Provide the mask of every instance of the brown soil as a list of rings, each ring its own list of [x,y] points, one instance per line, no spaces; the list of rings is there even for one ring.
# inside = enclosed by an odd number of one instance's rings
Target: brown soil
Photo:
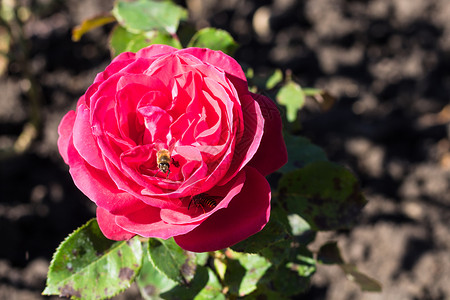
[[[337,240],[345,259],[357,265],[361,271],[379,280],[383,286],[383,293],[364,293],[335,266],[320,266],[306,299],[409,299],[450,299],[450,108],[449,104],[450,84],[450,2],[446,0],[373,0],[369,1],[347,0],[283,0],[263,1],[249,0],[209,1],[191,0],[186,2],[192,10],[192,19],[197,26],[211,25],[229,30],[242,46],[235,56],[240,62],[253,67],[258,72],[265,72],[270,68],[290,69],[302,85],[327,89],[339,99],[334,109],[322,114],[311,104],[302,113],[302,133],[327,151],[330,159],[348,166],[358,175],[370,201],[363,213],[360,223],[352,231],[323,233],[311,248],[316,249],[322,241]],[[75,105],[77,99],[91,83],[95,75],[107,65],[109,58],[106,46],[110,26],[92,31],[76,44],[70,40],[70,30],[85,18],[110,10],[113,0],[90,1],[24,0],[31,9],[31,16],[24,24],[24,33],[30,47],[28,66],[12,60],[0,80],[0,150],[10,148],[19,135],[30,114],[30,105],[27,94],[30,84],[25,78],[27,72],[31,73],[41,90],[42,134],[24,154],[6,157],[3,153],[0,162],[0,235],[3,241],[0,250],[0,299],[41,299],[48,265],[54,250],[64,237],[94,215],[91,203],[74,186],[56,148],[57,126],[62,116]],[[135,298],[138,294],[135,287],[119,299]],[[13,53],[20,54],[20,49],[13,48]]]

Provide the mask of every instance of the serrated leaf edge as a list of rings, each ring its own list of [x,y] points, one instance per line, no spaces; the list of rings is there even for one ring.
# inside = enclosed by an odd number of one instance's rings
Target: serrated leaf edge
[[[183,284],[185,283],[181,281],[177,279],[178,280],[175,280],[167,275],[164,271],[159,268],[154,262],[150,254],[150,247],[147,247],[147,252],[149,260],[155,269],[165,276],[169,279],[179,284]],[[162,239],[156,238],[153,239],[160,241]],[[183,278],[182,274],[180,272],[180,278]],[[164,245],[164,242],[160,242],[162,246],[163,245]],[[164,246],[167,249],[169,248],[165,246]],[[170,250],[169,252],[171,252]]]
[[[90,225],[94,221],[97,219],[93,218],[75,230],[64,239],[57,248],[52,257],[47,275],[46,287],[42,293],[42,295],[56,295],[48,292],[49,286],[49,279],[50,279],[49,275],[53,268],[53,264],[55,260],[58,253],[63,246],[71,237],[84,228]],[[103,299],[116,296],[131,286],[131,284],[135,279],[139,272],[142,266],[142,258],[141,262],[138,268],[134,274],[130,279],[128,284],[122,289],[117,290],[117,292],[112,295],[99,299]],[[128,242],[129,241],[121,241],[116,246],[109,250],[104,254],[106,254]],[[96,262],[100,261],[107,256],[103,254],[101,257],[87,265],[82,269],[84,269]],[[59,282],[64,285],[69,279],[73,278],[75,274],[70,276]],[[60,296],[60,294],[57,295]]]

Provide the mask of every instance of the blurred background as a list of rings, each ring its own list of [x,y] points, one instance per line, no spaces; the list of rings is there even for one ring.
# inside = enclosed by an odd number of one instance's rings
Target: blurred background
[[[320,265],[306,299],[431,299],[450,299],[450,55],[450,2],[446,0],[302,0],[188,0],[176,2],[190,9],[190,19],[197,28],[212,26],[228,30],[241,46],[234,57],[241,63],[253,68],[257,74],[265,74],[272,68],[291,69],[294,77],[302,86],[323,88],[339,99],[331,110],[325,113],[310,105],[300,113],[301,134],[325,149],[330,159],[348,166],[358,175],[369,201],[357,226],[351,231],[320,233],[318,241],[337,240],[345,260],[357,265],[361,271],[380,281],[383,286],[383,293],[362,293],[357,285],[347,280],[338,267]],[[95,215],[90,201],[75,188],[56,147],[58,123],[64,114],[75,106],[77,100],[111,59],[107,47],[111,25],[92,30],[76,43],[71,41],[71,29],[85,19],[112,10],[113,0],[3,0],[3,19],[0,25],[0,271],[0,299],[29,299],[58,298],[41,296],[51,255],[58,245],[68,234]],[[139,299],[137,289],[133,288],[115,299]],[[7,8],[15,5],[20,7],[15,14]]]

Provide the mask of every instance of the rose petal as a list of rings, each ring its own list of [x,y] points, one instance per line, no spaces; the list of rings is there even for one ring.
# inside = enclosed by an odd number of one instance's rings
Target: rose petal
[[[164,199],[168,190],[176,190],[179,184],[170,180],[163,180],[159,179],[168,176],[158,170],[156,156],[156,152],[154,144],[135,147],[124,153],[121,157],[121,166],[120,170],[116,168],[111,164],[107,164],[108,172],[112,179],[121,190],[129,192],[149,205],[157,207],[173,207]],[[163,199],[154,197],[159,194],[163,195]],[[172,170],[174,171],[175,166],[171,165]],[[174,178],[170,173],[170,179]],[[155,176],[160,173],[160,176]],[[144,190],[146,195],[144,197]]]
[[[119,241],[132,239],[131,238],[136,235],[127,231],[118,226],[115,222],[115,216],[111,214],[106,210],[98,206],[96,212],[97,220],[98,224],[103,234],[109,239]]]
[[[270,213],[270,200],[271,196],[270,187],[265,178],[255,169],[251,167],[244,168],[246,175],[246,181],[240,193],[233,198],[228,207],[218,211],[212,215],[199,226],[187,234],[175,236],[176,243],[183,249],[195,252],[202,252],[219,250],[233,245],[260,231],[265,226],[269,219]]]
[[[160,209],[148,206],[146,207],[135,212],[124,216],[117,216],[115,219],[118,225],[127,231],[132,232],[145,237],[153,237],[166,239],[176,235],[183,234],[190,231],[199,225],[197,224],[182,224],[184,225],[169,224],[160,219]]]
[[[73,140],[74,146],[77,150],[81,157],[86,160],[87,163],[96,168],[101,170],[105,170],[105,166],[103,161],[101,152],[96,141],[93,136],[90,121],[90,111],[88,107],[84,104],[77,107],[76,118],[73,127]]]
[[[73,179],[76,186],[91,200],[101,207],[114,214],[123,214],[132,212],[146,206],[141,201],[130,194],[119,190],[106,172],[94,168],[87,164],[74,148],[73,143],[69,143],[68,154],[70,170],[69,171]]]
[[[57,144],[58,146],[59,151],[65,163],[68,164],[69,159],[68,156],[68,151],[69,143],[72,137],[73,130],[73,126],[75,121],[76,116],[75,111],[70,110],[64,117],[63,117],[58,127],[58,132],[59,136]]]
[[[264,124],[264,133],[261,142],[257,151],[248,165],[253,166],[265,176],[277,170],[285,164],[288,159],[286,147],[282,133],[282,123],[279,111],[274,103],[268,98],[262,95],[255,94],[251,94],[255,100],[259,103],[260,108],[265,121]]]
[[[140,58],[146,58],[149,63],[153,62],[158,56],[178,50],[169,46],[161,45],[152,45],[142,49],[136,53],[130,52],[124,52],[115,57],[105,70],[97,75],[94,82],[103,81],[115,74],[122,71],[131,64]]]
[[[235,87],[238,92],[243,94],[248,93],[248,87],[246,78],[242,68],[236,60],[220,51],[214,51],[209,49],[203,48],[196,48],[187,48],[177,51],[177,54],[182,54],[186,53],[192,55],[196,57],[201,61],[217,67],[225,71]]]
[[[136,53],[130,52],[122,52],[113,59],[110,65],[117,62],[124,61],[128,62],[130,60],[134,60],[136,56]]]
[[[142,97],[150,91],[148,86],[140,84],[130,83],[119,90],[119,83],[115,99],[115,115],[121,136],[129,138],[137,143],[142,137],[142,132],[144,128],[141,118],[138,118],[137,112],[136,112],[138,104]]]
[[[259,106],[250,95],[242,96],[242,108],[245,127],[243,135],[235,146],[232,161],[229,169],[223,180],[218,184],[220,185],[224,184],[244,167],[252,158],[257,151],[260,145],[264,130],[264,120]]]
[[[161,217],[165,222],[173,224],[183,224],[197,222],[207,218],[218,210],[222,209],[227,207],[232,199],[238,194],[240,193],[245,181],[245,172],[240,172],[228,183],[224,186],[217,186],[204,193],[211,197],[220,197],[220,199],[215,199],[218,205],[211,210],[204,212],[190,203],[194,194],[190,196],[186,197],[182,204],[178,208],[166,209],[161,209]],[[195,194],[199,194],[204,192],[201,186],[193,186],[192,189]]]
[[[116,168],[113,164],[106,162],[106,165],[108,174],[114,183],[118,188],[120,190],[135,197],[140,200],[144,203],[156,207],[165,207],[170,206],[171,203],[164,199],[152,197],[157,194],[165,196],[166,195],[161,188],[159,188],[157,184],[153,185],[146,183],[142,177],[144,176],[140,174],[133,174],[134,170],[125,165],[124,164],[124,169],[120,169]],[[140,183],[146,184],[145,189]],[[128,177],[131,173],[134,177]]]
[[[186,65],[181,62],[179,56],[172,53],[167,55],[163,55],[157,58],[152,64],[145,74],[149,76],[155,77],[161,80],[165,85],[169,86],[173,86],[173,81],[174,83],[175,78],[182,74],[188,73],[192,68],[192,67]]]
[[[134,61],[134,59],[135,53],[125,52],[126,53],[122,53],[113,60],[110,65],[108,65],[104,71],[97,74],[94,80],[94,84],[97,83],[102,82],[106,80],[110,77],[116,74],[121,71]]]
[[[140,49],[136,54],[137,59],[141,57],[146,58],[154,58],[158,56],[167,54],[178,51],[179,50],[175,48],[170,46],[165,45],[155,44],[156,45],[151,45],[142,49]]]
[[[114,165],[119,166],[119,160],[120,154],[125,150],[121,147],[126,145],[127,143],[134,146],[135,142],[129,138],[121,136],[120,131],[117,126],[117,121],[114,110],[114,103],[107,97],[99,97],[94,108],[92,122],[92,131],[97,140],[98,145],[103,155],[111,161]],[[115,139],[119,140],[119,136],[123,140],[120,145],[114,142]],[[112,139],[109,137],[115,137]]]

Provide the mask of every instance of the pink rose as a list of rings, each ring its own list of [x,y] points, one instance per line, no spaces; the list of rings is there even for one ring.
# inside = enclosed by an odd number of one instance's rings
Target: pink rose
[[[184,249],[198,252],[218,250],[232,245],[260,231],[269,220],[271,191],[265,176],[281,167],[287,161],[287,153],[281,131],[281,120],[276,107],[270,99],[249,92],[245,76],[239,64],[232,58],[219,51],[195,48],[180,50],[162,45],[153,45],[134,53],[123,53],[116,57],[106,69],[97,75],[92,85],[78,101],[76,111],[69,111],[60,122],[58,146],[63,159],[70,167],[70,173],[77,187],[97,205],[97,219],[104,236],[114,240],[126,240],[136,235],[166,239],[172,237]]]

